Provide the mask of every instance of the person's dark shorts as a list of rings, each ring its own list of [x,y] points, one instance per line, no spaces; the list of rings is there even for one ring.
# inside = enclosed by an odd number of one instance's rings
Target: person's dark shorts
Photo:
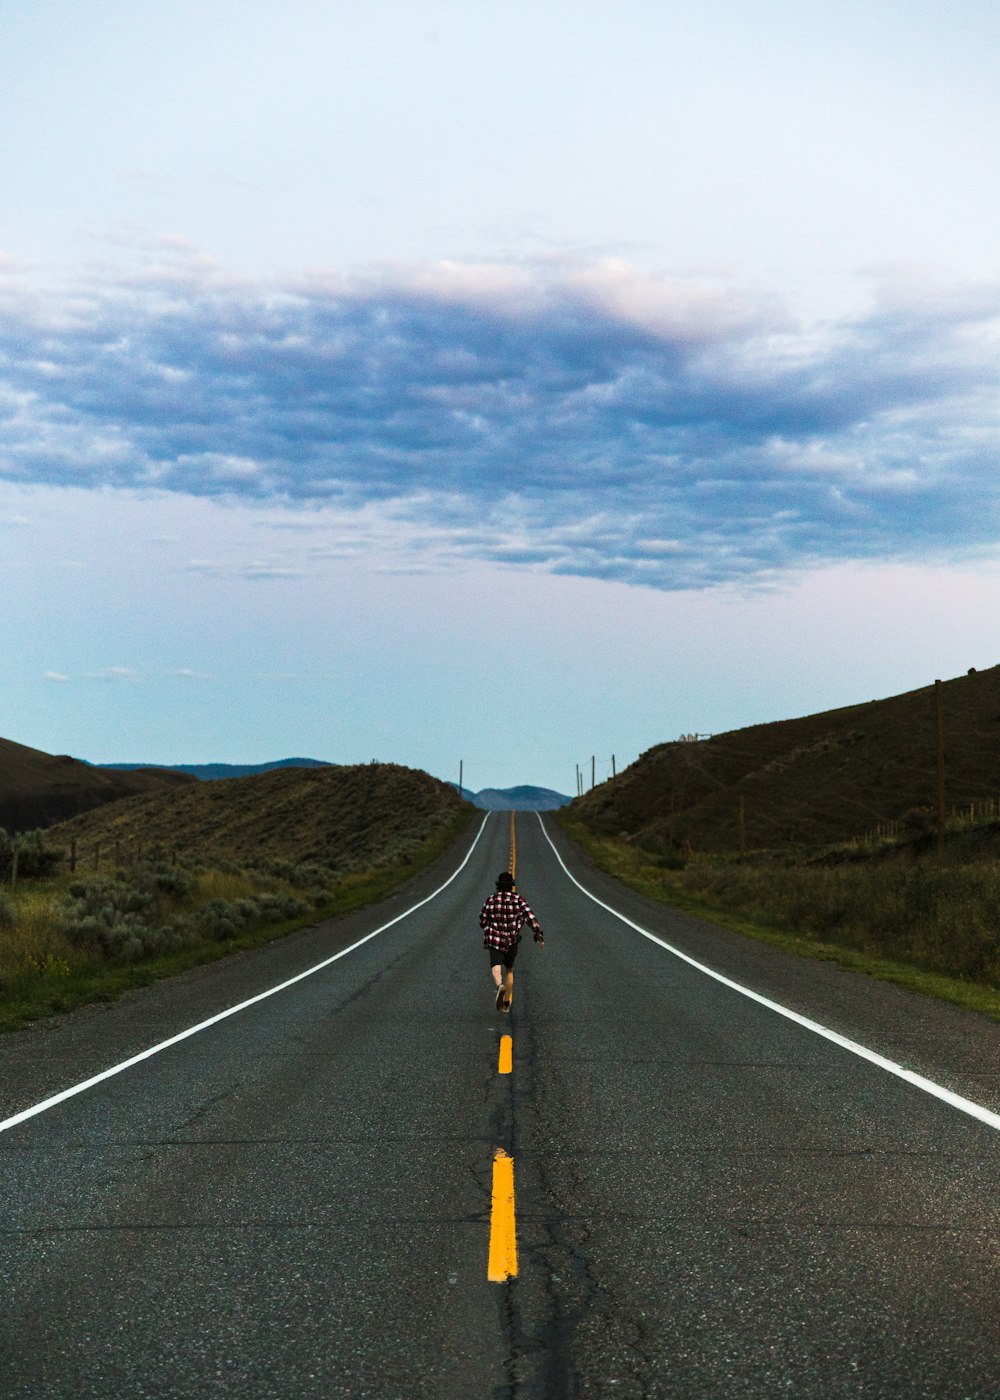
[[[489,947],[490,967],[501,964],[508,970],[512,968],[517,954],[518,944],[514,943],[507,949]]]

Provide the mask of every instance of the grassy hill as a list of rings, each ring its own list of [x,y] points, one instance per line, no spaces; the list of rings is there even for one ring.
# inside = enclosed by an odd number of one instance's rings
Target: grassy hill
[[[247,867],[276,862],[319,862],[341,873],[379,866],[405,864],[424,841],[452,827],[464,805],[450,787],[422,772],[388,763],[349,766],[275,769],[258,775],[203,783],[195,781],[167,791],[152,792],[85,813],[55,827],[45,835],[49,844],[67,846],[74,838],[82,854],[100,844],[107,856],[118,846],[123,852],[159,847],[183,861],[228,862]]]
[[[568,816],[598,836],[627,836],[651,850],[723,852],[739,849],[741,798],[747,849],[813,847],[848,840],[935,804],[936,782],[935,686],[931,685],[902,695],[799,718],[748,727],[698,741],[666,743],[648,751],[618,777],[592,790],[565,809]],[[944,724],[947,805],[958,808],[1000,797],[1000,666],[947,681],[941,687]]]
[[[40,1015],[102,999],[237,950],[251,948],[317,920],[330,918],[381,898],[441,854],[475,814],[447,785],[424,773],[394,765],[376,764],[351,767],[281,768],[250,777],[188,783],[111,802],[52,827],[20,845],[18,878],[0,889],[0,1031]]]
[[[0,739],[0,827],[10,832],[22,832],[49,825],[110,802],[143,793],[177,789],[197,781],[186,774],[151,768],[135,772],[114,772],[87,764],[66,755],[53,755],[4,739]]]

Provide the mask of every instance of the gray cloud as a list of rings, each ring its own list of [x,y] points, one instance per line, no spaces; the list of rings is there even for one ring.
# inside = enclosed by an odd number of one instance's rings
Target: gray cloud
[[[133,277],[98,271],[59,288],[33,286],[22,272],[0,273],[0,475],[23,482],[162,490],[296,508],[321,506],[345,522],[343,542],[323,541],[328,558],[371,540],[443,561],[479,560],[670,588],[763,579],[783,570],[844,558],[937,559],[994,547],[1000,537],[997,501],[999,287],[887,291],[865,316],[833,325],[798,327],[775,302],[706,283],[644,276],[618,264],[437,268],[267,287],[229,281],[197,259],[178,260]],[[258,578],[297,576],[297,563],[262,559],[244,569]],[[201,559],[187,567],[226,573],[226,565]]]

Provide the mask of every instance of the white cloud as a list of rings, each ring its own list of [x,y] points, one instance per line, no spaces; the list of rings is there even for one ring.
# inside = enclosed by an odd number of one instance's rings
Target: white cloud
[[[240,569],[240,573],[243,578],[250,580],[283,579],[298,579],[305,576],[305,571],[300,568],[261,561],[252,561]]]
[[[101,669],[87,673],[87,679],[99,680],[109,682],[131,682],[138,679],[137,673],[131,668],[116,666]]]
[[[190,559],[183,567],[186,572],[197,573],[202,573],[212,576],[224,576],[227,572],[227,567],[224,561],[208,559]]]
[[[184,566],[184,572],[204,574],[209,577],[224,579],[244,578],[249,580],[288,579],[298,579],[306,576],[306,570],[300,566],[273,559],[251,559],[244,561],[235,558],[230,560],[192,559]]]

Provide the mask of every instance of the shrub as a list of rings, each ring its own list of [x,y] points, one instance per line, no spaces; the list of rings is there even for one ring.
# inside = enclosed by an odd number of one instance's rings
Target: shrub
[[[132,961],[136,958],[157,951],[159,906],[155,891],[132,884],[119,876],[113,879],[96,878],[86,882],[76,882],[71,887],[71,900],[64,913],[61,931],[72,946],[96,952],[113,961]]]
[[[54,872],[62,862],[63,851],[46,846],[43,831],[37,830],[12,836],[0,827],[0,879],[10,877],[13,870],[13,860],[15,848],[18,854],[17,874],[19,879],[39,878]]]
[[[286,859],[268,858],[259,862],[258,867],[262,872],[282,880],[292,881],[297,867],[294,862]]]
[[[308,902],[288,893],[274,893],[255,896],[255,902],[260,913],[261,919],[289,919],[301,916],[308,912],[311,906]]]
[[[316,861],[308,861],[295,866],[292,871],[289,881],[298,888],[326,887],[336,879],[336,871],[328,864]]]
[[[222,897],[252,887],[244,872],[221,875],[219,871],[195,872],[159,861],[148,861],[131,871],[76,880],[69,886],[69,900],[59,920],[58,930],[72,947],[94,953],[111,962],[125,963],[177,949],[202,938],[223,942],[260,925],[300,917],[310,912],[314,903],[290,891],[269,891],[235,897]],[[192,908],[199,895],[210,895],[204,903]],[[179,903],[187,907],[183,915],[171,907]],[[325,903],[330,897],[328,890],[323,892]]]
[[[195,883],[192,875],[180,867],[161,864],[150,868],[144,873],[147,881],[157,892],[178,900],[183,900],[189,897]]]
[[[261,896],[252,899],[242,898],[234,900],[214,899],[202,906],[195,915],[198,928],[202,935],[222,941],[263,922],[268,911],[261,908]]]
[[[907,811],[901,819],[901,824],[905,832],[916,837],[926,836],[934,832],[937,825],[933,811],[927,807],[916,807]]]

